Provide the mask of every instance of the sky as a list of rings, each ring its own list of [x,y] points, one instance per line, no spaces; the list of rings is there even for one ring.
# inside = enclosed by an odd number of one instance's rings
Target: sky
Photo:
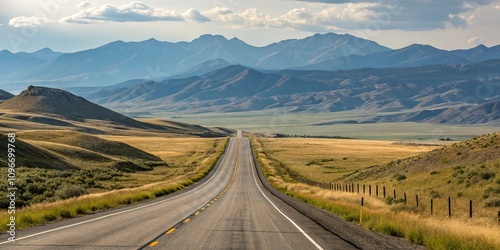
[[[74,52],[97,47],[116,40],[129,41],[142,41],[151,38],[168,42],[190,41],[204,34],[220,34],[229,39],[235,37],[255,46],[262,46],[285,39],[299,39],[318,33],[332,32],[342,34],[346,33],[375,41],[382,45],[395,49],[404,47],[414,43],[427,44],[447,50],[472,48],[480,44],[491,46],[500,45],[500,0],[384,0],[380,1],[368,0],[177,0],[145,0],[137,1],[103,0],[80,1],[66,0],[0,0],[0,50],[32,52],[47,47],[59,52]]]

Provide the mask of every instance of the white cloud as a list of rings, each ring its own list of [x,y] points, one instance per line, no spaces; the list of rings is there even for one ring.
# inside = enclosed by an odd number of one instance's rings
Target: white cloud
[[[183,13],[178,13],[174,11],[166,9],[152,7],[140,1],[134,1],[130,3],[120,6],[116,6],[108,4],[90,7],[75,14],[67,17],[61,18],[59,22],[86,24],[97,22],[141,22],[164,21],[181,21],[204,22],[211,21],[208,18],[195,9],[190,9]]]
[[[224,7],[216,7],[214,8],[203,12],[204,15],[211,16],[226,15],[234,13],[231,9]]]
[[[94,5],[93,3],[88,1],[83,1],[85,2],[81,2],[75,7],[80,8],[87,8]]]
[[[495,8],[499,7],[497,0],[442,0],[438,1],[418,0],[383,1],[373,0],[294,0],[300,2],[313,2],[319,5],[321,4],[334,7],[348,5],[342,10],[337,10],[335,13],[339,19],[344,20],[348,16],[353,17],[351,19],[355,20],[359,19],[364,20],[371,18],[371,21],[378,21],[382,16],[390,21],[382,29],[422,30],[442,29],[448,26],[465,28],[469,25],[471,20],[463,16],[466,14],[482,6],[490,5]]]
[[[54,22],[53,21],[53,20],[43,17],[39,17],[35,16],[29,17],[22,16],[11,19],[9,22],[9,25],[15,27],[32,27],[39,26],[45,24]]]
[[[469,40],[468,38],[467,44],[476,46],[482,44],[484,44],[486,42],[483,36],[477,36],[473,37],[472,36]]]
[[[184,19],[190,21],[202,23],[211,21],[209,18],[203,15],[197,10],[193,8],[192,8],[187,11],[181,14]]]
[[[204,12],[204,14],[228,24],[234,28],[287,28],[317,32],[321,31],[338,30],[349,28],[352,29],[361,29],[366,27],[365,23],[369,22],[375,19],[379,19],[383,22],[385,22],[383,17],[372,9],[378,8],[381,5],[374,3],[361,3],[359,4],[350,4],[345,8],[331,7],[320,9],[297,8],[289,11],[279,16],[274,17],[260,12],[254,8],[248,9],[240,13],[235,13],[227,9],[214,9]]]

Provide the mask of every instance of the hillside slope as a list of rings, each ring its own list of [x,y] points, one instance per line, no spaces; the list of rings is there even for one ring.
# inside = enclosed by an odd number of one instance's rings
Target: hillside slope
[[[426,192],[435,197],[442,197],[443,195],[462,196],[481,201],[486,207],[500,207],[500,132],[474,138],[470,140],[453,144],[415,157],[394,161],[382,166],[373,166],[348,178],[353,181],[369,181],[379,183],[391,183],[390,185],[401,187],[416,192]]]
[[[42,130],[52,129],[59,130],[73,130],[90,133],[109,134],[120,134],[133,133],[135,134],[160,133],[164,135],[169,134],[172,136],[179,135],[205,137],[223,137],[229,134],[214,131],[205,127],[194,125],[177,123],[174,127],[166,122],[162,123],[152,123],[145,121],[139,121],[118,113],[63,90],[43,87],[38,87],[30,86],[20,94],[1,103],[0,104],[0,120],[5,128],[20,130],[31,130],[29,129]]]

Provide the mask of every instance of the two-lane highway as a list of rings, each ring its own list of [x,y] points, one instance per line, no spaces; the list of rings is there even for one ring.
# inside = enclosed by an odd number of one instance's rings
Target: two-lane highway
[[[240,139],[240,148],[237,160],[234,180],[225,192],[217,199],[177,225],[173,230],[158,237],[145,248],[172,249],[358,249],[327,231],[274,196],[265,189],[257,176],[255,167],[252,157],[252,150],[248,139]]]
[[[64,221],[18,232],[16,243],[6,243],[7,235],[0,235],[0,249],[146,249],[298,249],[356,249],[355,247],[339,238],[303,215],[274,196],[265,189],[257,176],[249,140],[241,138],[241,131],[238,131],[237,138],[232,138],[219,166],[205,180],[184,191],[153,201],[97,214]]]

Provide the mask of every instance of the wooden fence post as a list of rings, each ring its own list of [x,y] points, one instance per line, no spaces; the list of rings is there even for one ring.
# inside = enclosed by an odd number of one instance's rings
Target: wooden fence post
[[[452,198],[448,197],[448,214],[450,219],[452,215],[451,208],[451,199]]]
[[[362,197],[361,202],[361,207],[360,216],[360,220],[359,224],[362,225],[363,213],[364,201],[364,197]]]
[[[431,217],[433,214],[433,200],[431,197],[430,203]]]
[[[470,207],[469,205],[470,208],[469,213],[470,219],[472,219],[473,211],[473,202],[474,201],[470,200],[470,205],[469,203]]]

